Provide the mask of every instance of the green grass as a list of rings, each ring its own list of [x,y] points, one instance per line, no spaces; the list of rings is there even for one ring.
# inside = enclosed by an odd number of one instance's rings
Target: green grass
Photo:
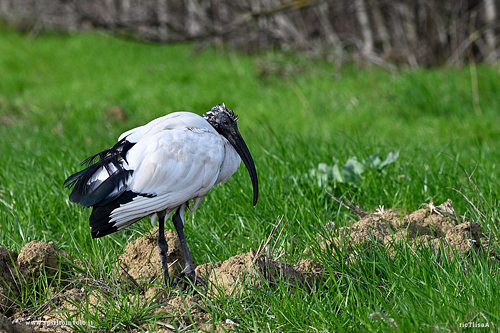
[[[196,262],[219,261],[258,246],[269,234],[279,214],[289,221],[278,246],[286,250],[288,262],[296,263],[305,249],[315,244],[318,233],[328,235],[322,226],[330,220],[343,227],[353,216],[324,193],[328,187],[338,198],[349,193],[365,210],[374,210],[379,205],[415,210],[424,202],[440,203],[450,198],[458,212],[476,220],[477,214],[457,190],[466,195],[486,215],[482,227],[486,234],[499,236],[498,206],[500,178],[497,166],[500,156],[500,77],[498,68],[477,66],[477,96],[473,95],[471,68],[402,70],[392,74],[377,68],[361,68],[352,64],[338,69],[329,63],[292,54],[274,53],[246,56],[217,47],[198,52],[192,44],[160,45],[140,44],[97,33],[66,35],[43,34],[33,39],[2,27],[0,37],[0,245],[19,251],[29,240],[52,241],[91,268],[96,277],[116,274],[114,263],[126,244],[151,228],[148,220],[137,223],[125,231],[93,241],[88,228],[88,211],[68,202],[69,191],[61,186],[68,175],[79,170],[81,160],[114,144],[121,132],[173,111],[186,110],[202,114],[215,104],[223,102],[240,116],[239,128],[255,160],[261,189],[258,205],[253,209],[250,178],[242,167],[226,184],[213,189],[185,227],[188,241]],[[299,289],[291,293],[286,284],[252,290],[249,294],[211,300],[210,310],[215,319],[236,321],[242,331],[302,332],[307,331],[430,331],[445,328],[458,332],[460,324],[481,312],[495,325],[500,320],[498,269],[489,267],[485,258],[440,262],[428,252],[414,253],[403,247],[394,261],[383,248],[376,247],[354,265],[342,264],[345,252],[315,254],[325,264],[332,277],[311,293]],[[320,163],[345,163],[351,155],[363,159],[377,152],[384,158],[390,151],[399,151],[399,160],[380,171],[367,170],[358,186],[335,182],[320,186],[307,174]],[[124,123],[113,120],[105,112],[112,105],[120,105],[129,115]],[[265,75],[261,63],[293,68]],[[131,314],[156,320],[135,308],[124,313],[122,320],[127,323]],[[369,315],[376,312],[395,320],[399,328]],[[120,311],[113,311],[112,320],[115,324]],[[472,174],[473,187],[465,171]]]

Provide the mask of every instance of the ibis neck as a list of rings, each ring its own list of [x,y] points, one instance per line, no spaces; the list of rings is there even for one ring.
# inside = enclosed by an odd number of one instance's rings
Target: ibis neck
[[[218,177],[215,184],[225,183],[237,170],[241,162],[241,159],[236,151],[228,141],[224,138],[224,144],[225,156],[222,163]]]

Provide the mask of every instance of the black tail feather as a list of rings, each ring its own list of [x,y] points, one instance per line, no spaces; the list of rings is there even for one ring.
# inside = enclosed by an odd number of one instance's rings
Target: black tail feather
[[[104,205],[94,205],[89,220],[92,236],[94,238],[98,238],[116,232],[118,229],[115,227],[113,222],[110,222],[111,218],[111,213],[117,208],[121,205],[129,202],[139,195],[131,191],[124,191],[121,195],[114,199],[108,202]],[[134,221],[130,221],[130,224],[135,223],[138,219]]]

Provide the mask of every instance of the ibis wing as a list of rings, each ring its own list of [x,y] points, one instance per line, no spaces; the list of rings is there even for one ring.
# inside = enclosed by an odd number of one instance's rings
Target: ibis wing
[[[140,154],[150,154],[157,147],[157,143],[153,142],[151,138],[161,133],[168,139],[171,131],[185,130],[194,124],[194,128],[207,128],[211,127],[205,120],[198,115],[186,112],[177,112],[156,119],[143,126],[132,129],[122,134],[114,146],[105,150],[86,159],[82,164],[90,164],[87,168],[69,177],[63,184],[67,187],[74,187],[70,196],[70,202],[79,203],[84,207],[98,205],[103,206],[112,201],[129,189],[128,184],[141,158]],[[133,165],[129,166],[129,150],[140,141],[143,148],[135,149],[136,153],[131,157]],[[151,172],[153,165],[149,165],[149,172],[142,172],[142,178],[147,177]],[[145,143],[152,146],[144,147]]]
[[[199,125],[202,127],[210,127],[210,125],[201,117],[195,114],[188,112],[176,112],[157,118],[142,126],[137,127],[126,132],[121,135],[118,140],[126,139],[131,142],[137,142],[162,131],[175,130],[192,127]]]
[[[192,199],[202,197],[213,187],[218,177],[225,154],[224,144],[220,136],[209,131],[186,129],[179,129],[165,130],[142,137],[128,152],[126,156],[127,164],[125,168],[134,173],[128,179],[126,189],[121,195],[103,205],[97,203],[93,208],[90,223],[94,237],[100,237],[108,233],[122,229],[142,218],[163,210],[173,209]]]
[[[127,170],[123,167],[126,163],[125,157],[127,153],[135,144],[123,139],[114,146],[88,158],[82,164],[89,163],[90,165],[85,169],[68,177],[64,184],[67,187],[74,187],[69,198],[71,202],[79,203],[84,207],[89,207],[98,204],[102,205],[116,198],[124,192],[127,188],[127,183],[134,170]]]

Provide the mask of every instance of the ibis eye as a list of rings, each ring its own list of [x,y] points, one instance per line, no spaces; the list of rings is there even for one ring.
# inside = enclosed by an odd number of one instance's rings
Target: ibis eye
[[[223,123],[224,126],[226,126],[230,123],[226,120],[224,120]]]

